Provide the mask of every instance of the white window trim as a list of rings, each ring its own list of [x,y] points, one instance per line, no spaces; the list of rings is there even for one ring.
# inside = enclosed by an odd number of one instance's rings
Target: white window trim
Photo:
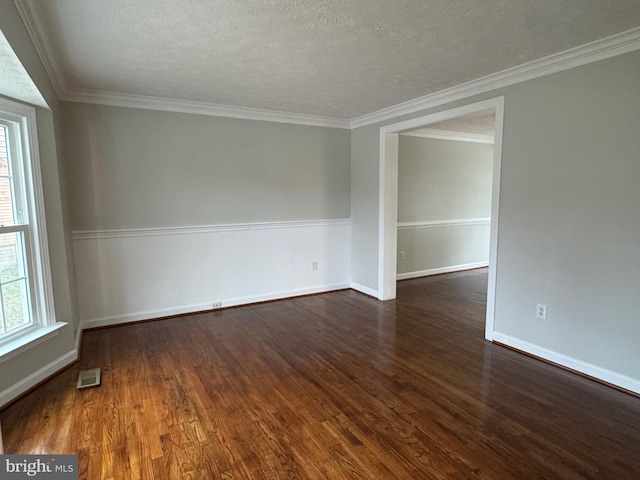
[[[46,225],[45,209],[37,134],[36,117],[35,108],[0,97],[0,113],[2,117],[19,125],[20,135],[20,153],[22,157],[25,191],[30,208],[30,226],[33,237],[32,261],[33,267],[30,280],[35,325],[22,333],[0,344],[0,363],[37,344],[57,333],[66,323],[56,321]]]
[[[68,324],[64,322],[56,322],[55,324],[44,326],[40,326],[40,328],[29,330],[29,332],[5,343],[0,346],[0,364],[44,342],[57,335],[60,329]]]

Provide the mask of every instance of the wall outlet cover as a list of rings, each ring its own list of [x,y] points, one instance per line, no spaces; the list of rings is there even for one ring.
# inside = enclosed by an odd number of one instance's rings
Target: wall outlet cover
[[[541,304],[537,304],[536,311],[536,317],[540,319],[546,320],[547,318],[547,305]]]

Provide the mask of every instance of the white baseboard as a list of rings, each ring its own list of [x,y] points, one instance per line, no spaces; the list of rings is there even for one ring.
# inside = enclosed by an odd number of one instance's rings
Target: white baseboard
[[[576,359],[544,348],[519,339],[495,332],[492,337],[494,341],[554,363],[575,371],[635,393],[640,394],[640,380],[632,378],[604,368],[585,362]]]
[[[201,303],[175,307],[171,308],[145,311],[128,314],[99,318],[83,320],[80,324],[80,330],[84,330],[93,328],[125,324],[140,321],[157,319],[159,318],[211,310],[212,310],[212,303]],[[300,289],[291,291],[277,292],[261,295],[243,297],[223,300],[221,308],[231,307],[251,304],[268,301],[278,300],[313,294],[322,293],[349,288],[350,284],[332,284],[310,288]]]
[[[336,284],[326,285],[316,287],[293,290],[266,294],[262,295],[250,296],[232,299],[223,302],[223,307],[239,306],[268,301],[277,300],[321,293],[323,293],[350,288],[350,284],[344,283],[340,283]]]
[[[365,294],[371,296],[375,298],[378,298],[379,294],[378,295],[378,290],[353,282],[352,281],[351,286],[352,289]]]
[[[78,354],[77,350],[73,350],[53,361],[0,393],[0,407],[2,407],[48,378],[74,362],[78,359]]]
[[[486,261],[479,262],[443,267],[419,271],[397,274],[397,280],[402,280],[416,278],[433,275],[448,273],[486,267],[490,264]]]
[[[141,321],[155,319],[177,315],[199,312],[212,309],[212,303],[193,304],[177,307],[153,310],[149,310],[119,315],[81,320],[79,328],[82,330],[124,324]]]

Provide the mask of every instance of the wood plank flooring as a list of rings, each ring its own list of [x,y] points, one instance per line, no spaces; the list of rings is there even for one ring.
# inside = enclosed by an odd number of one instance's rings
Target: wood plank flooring
[[[483,340],[487,274],[486,269],[399,282],[397,301],[382,303],[353,291],[343,291],[154,322],[85,332],[81,361],[0,413],[7,453],[79,453],[80,479],[542,479],[640,479],[640,400]],[[83,392],[74,389],[79,369],[103,367],[103,385]]]

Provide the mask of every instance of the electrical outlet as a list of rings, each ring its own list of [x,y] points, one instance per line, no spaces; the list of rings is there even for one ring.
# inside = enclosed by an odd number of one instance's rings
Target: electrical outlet
[[[313,261],[312,264],[312,270],[316,271],[317,269],[318,271],[318,263],[317,261]]]
[[[222,303],[221,301],[217,301],[212,303],[212,309],[222,308]]]
[[[536,317],[539,319],[546,320],[547,318],[547,305],[541,304],[537,304],[536,311]]]
[[[400,259],[404,259],[406,258],[406,254],[405,251],[401,251],[400,254]]]

